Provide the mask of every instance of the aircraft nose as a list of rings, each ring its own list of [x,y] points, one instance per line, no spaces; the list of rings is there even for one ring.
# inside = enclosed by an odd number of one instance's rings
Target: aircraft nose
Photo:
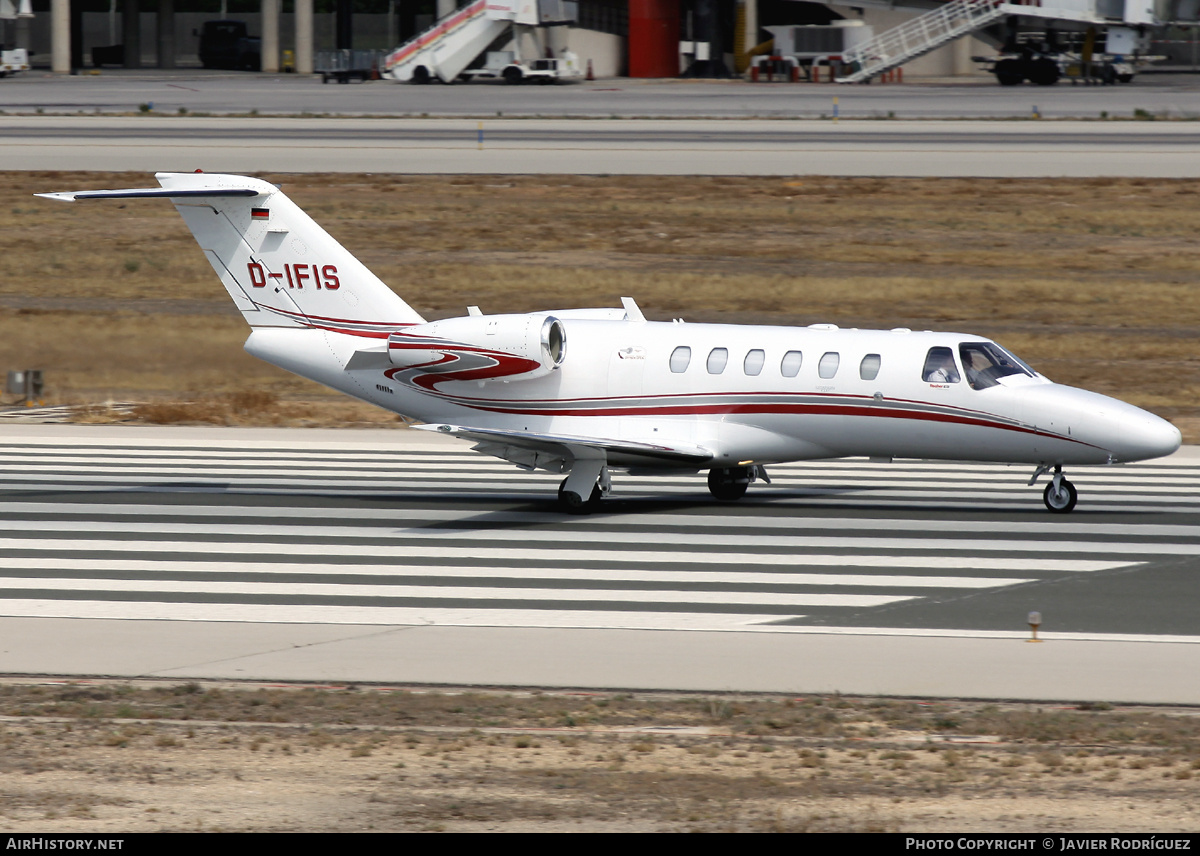
[[[1161,457],[1172,454],[1179,449],[1182,439],[1179,429],[1167,421],[1147,412],[1138,410],[1135,414],[1130,414],[1123,418],[1120,433],[1119,460],[1136,461]]]

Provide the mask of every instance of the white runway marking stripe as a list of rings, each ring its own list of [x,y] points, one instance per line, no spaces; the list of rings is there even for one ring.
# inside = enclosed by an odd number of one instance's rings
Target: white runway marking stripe
[[[180,495],[184,494],[250,497],[292,497],[299,493],[312,493],[331,500],[370,497],[420,498],[434,502],[455,502],[467,498],[523,503],[536,502],[543,508],[550,508],[556,485],[525,485],[499,488],[493,485],[459,485],[453,490],[407,485],[355,485],[332,487],[323,484],[283,486],[175,483],[129,485],[61,483],[36,483],[24,484],[8,482],[0,491],[46,493],[105,494],[136,489],[142,493]],[[967,492],[882,490],[820,490],[815,488],[794,493],[759,494],[750,498],[740,507],[770,506],[777,509],[795,509],[798,514],[809,508],[839,508],[851,504],[864,503],[901,510],[936,510],[945,513],[958,508],[989,513],[1041,509],[1040,493],[965,491]],[[1160,497],[1146,494],[1112,495],[1085,493],[1087,512],[1196,514],[1200,505],[1200,494],[1194,492]],[[684,496],[689,502],[710,502],[706,489],[648,488],[640,491],[631,489],[622,491],[618,499],[652,501]]]
[[[0,464],[33,470],[89,468],[101,471],[136,470],[209,471],[226,466],[232,471],[271,472],[302,467],[318,470],[341,469],[350,473],[391,471],[394,475],[410,471],[456,474],[471,473],[485,476],[521,474],[518,469],[509,463],[469,452],[417,454],[384,450],[341,452],[334,449],[261,450],[214,447],[186,447],[150,449],[120,449],[95,447],[85,452],[58,447],[18,448],[0,446]],[[807,461],[768,465],[771,475],[792,479],[868,478],[955,481],[1005,480],[1027,478],[1033,465],[941,462],[902,459],[890,464],[873,463],[861,458],[847,458],[829,461]],[[1079,466],[1072,469],[1071,478],[1122,480],[1133,478],[1147,480],[1192,480],[1200,470],[1200,464],[1122,464],[1113,466]]]
[[[432,487],[443,484],[457,486],[511,484],[537,486],[545,481],[556,482],[562,477],[544,473],[523,473],[515,468],[469,467],[452,470],[432,464],[420,468],[371,466],[358,469],[305,463],[300,473],[295,463],[276,467],[156,466],[123,463],[108,465],[68,463],[57,465],[24,462],[10,476],[13,482],[41,483],[63,478],[63,470],[70,470],[70,478],[90,482],[119,480],[141,483],[169,483],[181,480],[220,483],[354,485],[358,479],[373,484],[409,485],[414,481]],[[814,487],[830,488],[885,489],[891,485],[913,488],[960,490],[973,486],[988,490],[1033,490],[1027,484],[1028,474],[1017,472],[986,474],[935,473],[923,474],[879,472],[871,475],[860,470],[844,474],[807,473],[803,474],[772,473],[774,487],[762,486],[756,489],[767,492]],[[1147,491],[1158,492],[1187,491],[1194,489],[1198,476],[1131,478],[1129,474],[1073,472],[1070,477],[1082,489],[1115,492]],[[661,488],[708,490],[701,475],[678,475],[651,477],[618,475],[615,481],[618,494],[628,489]]]
[[[22,468],[45,464],[79,466],[177,467],[190,464],[210,468],[226,463],[239,468],[248,464],[268,470],[301,466],[317,468],[342,467],[349,471],[389,469],[422,471],[512,474],[519,472],[512,464],[470,452],[414,454],[410,452],[381,450],[342,452],[333,449],[261,450],[241,450],[218,447],[177,447],[169,450],[96,448],[88,451],[50,451],[57,447],[47,445],[35,449],[0,446],[0,465],[10,464]],[[827,479],[833,477],[925,478],[935,476],[946,481],[1006,480],[1031,475],[1032,465],[945,462],[902,459],[890,464],[876,464],[857,457],[828,461],[809,461],[768,465],[772,477]],[[1192,480],[1200,473],[1200,465],[1139,463],[1110,466],[1079,466],[1072,471],[1071,478],[1105,479]]]
[[[406,502],[449,504],[483,500],[536,505],[539,511],[558,513],[554,500],[556,485],[517,484],[506,486],[478,484],[429,486],[388,484],[237,484],[221,481],[160,482],[138,484],[5,483],[0,492],[105,494],[135,490],[147,494],[258,497],[291,497],[302,494],[334,499],[367,499],[393,502],[398,513]],[[815,487],[808,489],[785,489],[756,493],[738,505],[739,509],[767,505],[780,509],[833,508],[866,503],[892,509],[942,508],[942,514],[951,514],[958,508],[984,512],[1019,510],[1042,512],[1041,493],[1010,491],[911,491],[900,488],[846,489]],[[1194,515],[1200,505],[1200,492],[1161,493],[1147,490],[1118,493],[1085,492],[1086,511],[1172,511]],[[631,486],[612,496],[616,503],[626,501],[661,504],[678,500],[712,509],[714,503],[706,489],[659,486],[642,490]],[[647,513],[655,513],[654,505],[641,505]],[[947,522],[940,528],[950,528],[953,522]]]
[[[918,522],[908,518],[877,518],[777,516],[648,513],[602,513],[576,519],[565,517],[561,512],[448,510],[406,507],[362,508],[287,507],[286,517],[307,528],[307,521],[360,523],[379,521],[401,527],[415,534],[425,531],[424,523],[462,523],[462,531],[471,531],[473,526],[496,526],[502,524],[551,524],[567,538],[573,538],[580,530],[683,527],[702,530],[727,529],[738,531],[765,529],[911,531]],[[280,519],[280,508],[255,505],[151,505],[136,503],[54,503],[13,501],[4,505],[10,514],[40,515],[48,519],[66,515],[117,515],[134,517]],[[1200,525],[1137,523],[1089,523],[1059,518],[1047,521],[1027,520],[1012,530],[1021,534],[1072,535],[1193,538],[1200,539]],[[1000,527],[995,521],[955,520],[948,528],[957,533],[970,532],[997,534]],[[24,525],[21,520],[0,521],[0,527],[19,529]]]
[[[871,607],[909,600],[909,596],[879,595],[725,591],[612,590],[602,589],[498,587],[379,585],[298,583],[219,582],[207,581],[201,583],[169,580],[139,581],[113,579],[103,580],[47,578],[5,578],[0,583],[0,590],[12,592],[56,590],[78,592],[102,591],[106,592],[154,594],[177,593],[196,594],[267,595],[278,597],[322,597],[510,601],[659,603],[708,605],[806,607],[820,606]]]
[[[320,478],[243,479],[229,474],[185,477],[153,476],[126,478],[80,475],[64,480],[62,476],[11,476],[0,485],[4,491],[32,491],[93,492],[131,489],[281,495],[309,492],[331,496],[351,496],[392,492],[443,499],[502,495],[523,501],[551,501],[561,478],[551,481],[542,476],[516,474],[503,481],[493,481],[416,478],[409,480],[379,477],[355,480]],[[968,490],[934,486],[921,490],[907,489],[902,478],[861,484],[835,483],[793,484],[777,480],[773,486],[756,487],[751,501],[806,504],[865,500],[888,503],[911,499],[989,507],[997,501],[1020,501],[1020,507],[1039,507],[1042,489],[1025,487],[1024,481],[1006,486],[991,485]],[[1163,502],[1200,504],[1195,486],[1184,485],[1165,488],[1148,485],[1124,484],[1101,488],[1077,482],[1090,508],[1098,503]],[[700,478],[686,483],[666,481],[621,481],[613,498],[650,498],[680,495],[710,502],[704,482]]]
[[[434,626],[719,631],[776,630],[775,622],[794,616],[759,614],[684,612],[523,609],[379,607],[318,605],[291,606],[272,604],[188,603],[26,599],[0,602],[3,615],[37,617],[225,622],[331,624],[404,626]],[[779,626],[777,632],[805,629]]]
[[[653,561],[742,561],[746,555],[744,537],[734,533],[695,533],[623,532],[617,545],[610,535],[531,530],[441,531],[421,529],[389,532],[376,529],[341,527],[310,527],[231,524],[215,528],[205,524],[169,523],[154,524],[56,521],[0,522],[0,530],[18,528],[24,532],[62,532],[73,537],[80,533],[212,535],[240,544],[239,538],[333,538],[396,542],[385,554],[395,556],[443,556],[466,555],[478,548],[428,543],[444,540],[494,544],[514,541],[548,545],[558,555],[571,555],[576,561],[581,553],[603,558],[616,558],[636,552],[620,549],[626,544],[734,547],[740,553],[652,553]],[[918,537],[905,538],[827,535],[757,535],[753,546],[755,550],[838,549],[867,550],[909,550],[991,552],[1052,552],[1166,555],[1195,555],[1200,547],[1189,543],[1148,543],[1048,540],[961,539]],[[223,541],[170,542],[111,539],[109,549],[122,549],[122,545],[145,544],[147,549],[167,543],[219,547]],[[322,545],[301,542],[274,545],[253,543],[249,547],[276,547],[279,552],[322,552]],[[490,555],[530,558],[533,551],[489,546]],[[29,539],[0,538],[0,549],[29,549]],[[754,554],[786,565],[791,556],[774,553]],[[36,542],[42,549],[63,549],[63,544],[47,539]],[[587,551],[559,546],[563,544],[594,544],[598,549]],[[381,549],[359,544],[347,544],[344,549]],[[358,555],[385,555],[380,552],[352,553]],[[688,558],[665,558],[672,555]]]
[[[1200,555],[1200,526],[1154,523],[1161,517],[1140,514],[1112,523],[998,513],[1011,508],[1041,510],[1041,486],[1025,485],[1032,468],[914,461],[879,464],[851,460],[798,463],[770,468],[775,485],[755,485],[746,502],[725,510],[709,500],[703,473],[640,478],[616,473],[615,503],[587,518],[566,517],[551,508],[560,476],[527,473],[469,452],[416,453],[355,446],[331,449],[300,441],[296,449],[194,444],[110,447],[45,444],[36,449],[0,448],[7,497],[0,533],[0,558],[0,615],[345,624],[640,628],[809,633],[813,628],[778,623],[808,618],[827,624],[840,611],[959,599],[1041,580],[1052,574],[1093,573],[1132,567],[1147,559]],[[1071,473],[1090,510],[1193,511],[1200,502],[1200,466],[1081,468]],[[854,516],[853,503],[875,503],[889,517]],[[52,490],[86,501],[46,502],[38,493]],[[695,515],[670,500],[697,501]]]
[[[0,538],[0,550],[46,552],[70,550],[84,552],[247,553],[257,555],[331,555],[390,558],[397,560],[410,558],[483,559],[509,561],[551,559],[574,562],[605,561],[635,562],[643,564],[679,563],[692,564],[763,564],[783,566],[805,564],[804,557],[786,553],[718,552],[667,552],[624,550],[593,550],[553,547],[551,551],[536,548],[496,547],[493,541],[481,539],[477,546],[431,545],[406,542],[388,546],[335,543],[258,543],[234,541],[160,541],[84,539],[66,539],[56,542],[45,539]],[[834,537],[790,538],[788,547],[806,546],[815,549],[893,549],[952,551],[1103,553],[1145,555],[1196,555],[1197,547],[1191,544],[1153,544],[1032,541],[967,541],[948,539],[909,539]]]
[[[116,580],[121,574],[140,573],[282,574],[312,576],[333,576],[430,577],[520,580],[547,580],[649,583],[900,588],[956,588],[979,589],[1021,584],[1031,580],[1018,578],[849,574],[818,574],[597,569],[593,568],[502,568],[479,566],[323,564],[124,560],[69,560],[46,558],[2,558],[0,563],[5,571],[53,570],[111,575]],[[8,579],[0,574],[0,592],[8,585]]]

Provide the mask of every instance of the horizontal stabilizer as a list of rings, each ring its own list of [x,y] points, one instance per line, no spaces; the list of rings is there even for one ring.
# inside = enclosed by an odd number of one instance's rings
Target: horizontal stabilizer
[[[151,187],[44,193],[36,195],[56,201],[166,199],[175,206],[239,310],[251,327],[316,328],[362,340],[361,345],[381,344],[397,329],[422,323],[424,319],[297,206],[273,183],[252,177],[214,173],[163,173],[155,173],[161,187]],[[354,363],[356,368],[367,362],[382,368],[387,366],[384,347],[385,363],[364,356]]]
[[[91,190],[34,194],[40,197],[61,201],[73,202],[83,199],[161,198],[208,197],[249,197],[262,195],[262,190],[250,187],[214,187],[201,189],[136,188],[109,190]]]

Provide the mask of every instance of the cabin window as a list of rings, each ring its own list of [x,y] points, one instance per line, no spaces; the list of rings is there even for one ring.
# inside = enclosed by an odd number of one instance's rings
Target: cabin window
[[[959,349],[968,383],[973,389],[982,389],[997,385],[998,379],[1010,375],[1021,374],[1032,377],[1035,373],[1027,365],[994,343],[988,342],[962,343]]]
[[[758,376],[761,372],[765,362],[765,352],[760,349],[755,349],[748,352],[744,360],[744,373],[748,376]]]
[[[868,354],[862,360],[860,364],[860,378],[863,380],[873,380],[877,378],[881,363],[881,358],[879,354]]]
[[[683,345],[675,348],[670,357],[670,370],[674,373],[680,373],[685,372],[689,365],[691,356],[691,348]]]
[[[820,378],[827,379],[831,379],[836,375],[840,361],[840,355],[836,352],[826,352],[820,359],[818,366],[818,374]]]
[[[954,361],[952,350],[947,347],[933,347],[928,351],[922,374],[923,380],[930,383],[960,383],[960,375]]]
[[[780,370],[783,377],[795,377],[801,368],[803,356],[801,351],[792,350],[785,353],[781,361]]]
[[[721,374],[724,370],[728,361],[728,349],[724,348],[713,348],[708,356],[707,363],[707,370],[709,374]]]

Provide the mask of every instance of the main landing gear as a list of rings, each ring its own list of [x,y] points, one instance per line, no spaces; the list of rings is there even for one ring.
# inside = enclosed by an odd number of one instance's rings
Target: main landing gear
[[[560,485],[558,492],[559,505],[566,512],[572,514],[587,514],[597,510],[603,497],[611,492],[611,481],[608,468],[601,459],[577,459],[569,475]]]
[[[770,480],[767,475],[764,467],[756,465],[746,466],[715,468],[709,471],[708,486],[711,493],[716,499],[723,501],[736,501],[744,496],[750,484],[756,480],[761,479],[769,484]]]
[[[563,480],[558,489],[558,500],[561,510],[571,514],[588,514],[598,509],[604,497],[611,492],[611,481],[608,468],[597,460],[576,460],[569,477]],[[724,501],[736,501],[744,496],[750,484],[758,480],[771,483],[764,467],[759,465],[744,466],[715,468],[709,471],[708,482],[709,490],[716,499]]]
[[[558,501],[563,510],[572,514],[586,514],[598,509],[604,494],[598,482],[594,485],[589,497],[585,500],[576,492],[567,490],[568,479],[564,479],[558,490]]]
[[[1078,493],[1074,485],[1063,477],[1061,465],[1044,464],[1039,466],[1028,484],[1032,486],[1040,476],[1053,470],[1053,475],[1043,494],[1043,499],[1047,509],[1053,513],[1068,513],[1073,510],[1077,503]]]

